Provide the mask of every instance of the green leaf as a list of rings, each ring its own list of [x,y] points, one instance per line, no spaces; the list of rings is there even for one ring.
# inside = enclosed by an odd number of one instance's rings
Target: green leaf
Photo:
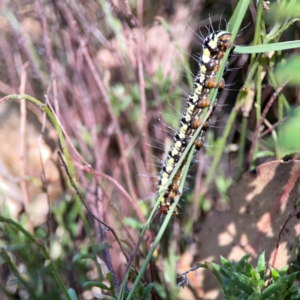
[[[125,218],[124,220],[124,224],[129,226],[133,228],[134,229],[142,229],[143,227],[143,225],[138,220],[131,218]]]
[[[229,22],[229,25],[228,30],[234,34],[234,35],[237,34],[238,31],[245,15],[248,9],[250,2],[250,0],[242,0],[244,1],[239,1],[237,5]]]
[[[90,288],[95,286],[100,288],[102,289],[109,290],[109,287],[108,287],[104,284],[97,281],[88,281],[84,283],[83,287],[86,288]]]
[[[274,281],[278,281],[276,280],[280,278],[279,272],[278,274],[278,271],[271,267],[270,266],[271,272],[271,274]]]
[[[249,262],[245,262],[246,275],[251,278],[252,278],[255,271],[253,267]]]
[[[292,295],[291,298],[288,299],[300,299],[300,290],[298,286],[292,286],[288,289],[282,294],[283,298],[283,299],[292,293],[295,293],[295,295]]]
[[[263,151],[260,151],[256,154],[254,158],[256,158],[254,159],[266,157],[270,156],[268,157],[273,156],[275,156],[275,152],[267,150]]]
[[[295,40],[297,41],[292,41],[276,43],[262,45],[248,46],[236,46],[234,50],[235,53],[242,54],[262,53],[277,51],[279,51],[291,49],[300,48],[300,40]]]
[[[75,255],[74,256],[72,260],[74,262],[76,262],[82,259],[90,259],[94,260],[95,259],[95,255],[93,254],[87,254],[79,253]]]
[[[220,256],[220,260],[223,266],[230,266],[230,265],[227,259],[222,256]]]
[[[295,279],[297,274],[299,273],[297,272],[295,272],[293,273],[285,276],[288,277],[287,283],[289,287],[291,287]]]
[[[277,292],[278,286],[275,281],[274,283],[273,283],[264,290],[262,294],[262,299],[269,299],[269,297],[271,297],[275,292],[276,290]]]
[[[251,286],[251,280],[243,274],[235,272],[231,272],[227,270],[223,269],[220,273],[231,281],[236,284],[237,287],[247,294],[250,295],[254,292],[254,290]]]
[[[259,274],[260,278],[260,279],[264,279],[265,269],[266,265],[265,256],[265,252],[263,251],[260,255],[258,259],[257,267],[256,269]]]
[[[255,292],[246,299],[248,300],[260,300],[261,298],[261,294],[259,292]]]
[[[144,288],[144,292],[142,297],[141,300],[150,300],[152,299],[152,295],[151,292],[154,286],[154,284],[152,283],[150,284],[149,284]]]
[[[222,279],[221,273],[222,269],[219,265],[215,264],[216,263],[205,262],[205,267],[209,270],[211,270],[216,277],[220,284],[222,288],[225,295],[226,299],[230,299],[230,297],[228,293],[227,292],[226,286],[223,280]]]
[[[250,254],[247,254],[243,256],[236,265],[236,270],[239,271],[244,270],[244,269],[246,266],[248,259],[250,258]]]
[[[278,66],[275,71],[275,74],[279,84],[283,84],[286,80],[290,80],[288,82],[289,85],[300,85],[300,75],[299,71],[300,67],[300,55],[295,55],[287,60],[285,64],[283,65]]]
[[[290,116],[288,120],[279,127],[278,134],[278,146],[282,154],[287,153],[296,153],[300,151],[300,141],[299,137],[300,127],[300,110],[295,110]],[[300,64],[299,67],[300,69]]]
[[[237,296],[235,296],[234,300],[241,300],[248,299],[248,295],[244,293],[242,293]]]
[[[72,300],[79,300],[75,291],[73,288],[69,288],[68,290],[68,294],[69,294]]]
[[[272,5],[271,8],[271,17],[276,20],[279,21],[281,20],[282,21],[296,17],[300,17],[300,3],[298,2],[294,2],[293,4],[292,0],[290,4],[289,2],[289,5],[282,5],[278,6],[278,3]]]
[[[138,295],[139,295],[141,298],[144,293],[144,285],[140,284],[137,290]]]
[[[292,285],[295,279],[297,272],[296,272],[289,275],[285,275],[281,277],[280,277],[269,286],[266,288],[262,295],[262,299],[269,299],[270,296],[277,293],[278,291],[281,294],[287,291]],[[281,297],[280,299],[285,299]]]

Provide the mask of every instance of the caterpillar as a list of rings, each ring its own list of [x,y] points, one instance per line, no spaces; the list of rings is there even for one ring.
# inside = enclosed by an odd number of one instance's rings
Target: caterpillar
[[[216,82],[216,76],[225,53],[227,49],[231,47],[231,54],[234,49],[234,44],[231,45],[231,33],[224,31],[218,30],[207,36],[204,41],[198,63],[199,71],[194,79],[193,88],[187,100],[185,108],[180,120],[179,127],[173,139],[173,141],[159,174],[157,182],[156,192],[157,198],[164,189],[164,194],[160,204],[159,210],[161,214],[167,214],[170,207],[174,202],[175,197],[179,194],[179,186],[186,161],[183,162],[174,177],[170,185],[166,187],[169,178],[191,138],[201,123],[200,117],[203,111],[206,107],[210,106],[210,102],[208,98],[210,91],[214,88],[223,89],[225,84],[224,79]],[[196,147],[195,152],[197,152],[203,145],[206,131],[209,126],[209,118],[203,125],[199,136],[195,142]],[[177,206],[174,211],[174,214],[178,214]]]

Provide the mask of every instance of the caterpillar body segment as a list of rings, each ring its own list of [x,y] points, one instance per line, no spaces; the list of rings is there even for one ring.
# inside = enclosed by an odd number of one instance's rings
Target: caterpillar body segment
[[[202,124],[200,117],[204,109],[210,105],[208,98],[210,91],[214,88],[223,89],[225,84],[224,79],[222,79],[217,83],[216,76],[225,53],[227,49],[231,47],[231,53],[235,47],[231,43],[231,34],[226,31],[215,31],[205,38],[202,48],[198,63],[199,67],[199,71],[194,79],[193,88],[189,95],[183,112],[180,121],[178,130],[174,136],[172,144],[169,150],[158,177],[156,192],[157,198],[162,190],[166,190],[160,204],[160,214],[167,214],[170,207],[174,202],[175,197],[179,195],[179,188],[186,160],[182,164],[175,175],[170,185],[166,187],[169,177],[198,127]],[[198,138],[195,142],[196,146],[195,153],[203,146],[206,131],[209,126],[209,120],[203,124],[202,129]],[[178,214],[178,210],[176,206],[174,214]]]

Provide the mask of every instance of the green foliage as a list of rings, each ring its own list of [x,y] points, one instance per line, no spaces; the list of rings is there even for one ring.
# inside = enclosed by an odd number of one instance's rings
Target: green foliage
[[[278,134],[278,146],[281,153],[282,157],[295,153],[298,153],[300,150],[300,142],[299,138],[300,126],[300,110],[298,109],[290,113],[289,117],[286,122],[282,123],[279,127]]]
[[[265,145],[270,148],[267,150],[258,152],[256,157],[265,157],[274,155],[277,151],[279,158],[283,158],[288,157],[300,151],[299,130],[300,132],[300,113],[299,108],[295,110],[291,110],[286,120],[278,126],[278,128],[273,133],[273,138],[269,138],[265,139]],[[276,138],[274,136],[276,132]]]
[[[300,55],[295,55],[291,57],[283,64],[280,64],[276,70],[275,74],[279,84],[284,84],[282,83],[286,82],[290,85],[294,85],[299,86],[300,84],[300,76],[299,72],[300,66]]]
[[[226,299],[228,300],[232,299],[249,299],[254,300],[272,299],[276,300],[293,299],[296,294],[299,295],[299,289],[297,286],[293,286],[297,273],[287,274],[281,274],[271,267],[271,277],[270,281],[266,275],[267,269],[264,252],[259,256],[257,266],[254,268],[248,261],[249,255],[244,256],[241,260],[236,263],[233,261],[229,261],[223,257],[221,257],[221,266],[216,264],[207,262],[202,266],[212,271],[218,280],[221,286]]]
[[[216,181],[215,181],[217,189],[219,193],[226,202],[229,203],[230,201],[229,196],[228,198],[227,191],[229,187],[230,187],[232,183],[232,179],[230,178],[228,178],[223,175],[219,175],[216,177]]]

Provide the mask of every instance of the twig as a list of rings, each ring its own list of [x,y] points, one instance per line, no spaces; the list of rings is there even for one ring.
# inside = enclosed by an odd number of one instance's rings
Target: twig
[[[97,195],[93,195],[97,197],[96,201],[93,199],[89,200],[90,197],[87,197],[87,201],[88,201],[91,212],[95,215],[99,216],[99,219],[103,219],[104,212],[102,202],[103,202],[102,197],[103,191],[102,187],[96,187],[96,191]],[[115,292],[119,289],[120,283],[117,275],[114,269],[112,264],[110,252],[108,247],[104,247],[101,251],[102,256],[104,260],[109,271],[111,272],[113,285]],[[100,223],[99,222],[95,222],[95,231],[99,241],[100,241],[105,244],[107,243],[107,233],[104,226]],[[100,200],[99,198],[100,195]]]
[[[20,99],[20,109],[21,113],[20,122],[20,148],[19,152],[20,170],[20,175],[21,183],[20,181],[21,188],[24,204],[24,208],[28,218],[29,231],[32,233],[34,229],[33,230],[33,225],[30,218],[30,209],[29,196],[26,179],[26,141],[26,121],[27,117],[26,100],[24,99]],[[20,88],[19,90],[21,95],[25,93],[25,89],[27,78],[27,73],[26,69],[28,66],[28,62],[23,65],[22,70]]]
[[[253,160],[253,154],[255,146],[255,145],[257,142],[259,131],[269,110],[276,99],[280,93],[287,83],[287,81],[285,81],[273,94],[263,111],[260,119],[258,122],[255,130],[254,133],[251,146],[249,153],[247,164],[250,165],[252,160]]]
[[[46,18],[43,10],[40,3],[40,0],[36,1],[37,8],[41,21],[43,33],[43,40],[50,69],[50,77],[51,81],[49,82],[47,90],[48,95],[51,87],[51,83],[52,83],[53,89],[53,94],[55,111],[58,117],[59,117],[59,108],[57,96],[57,81],[54,62],[53,56],[53,52],[51,40],[48,29]]]
[[[125,225],[123,221],[121,216],[120,216],[119,212],[115,206],[111,204],[111,208],[112,208],[117,218],[122,226],[124,231],[125,231],[126,235],[131,241],[134,246],[136,242],[135,243],[134,239],[131,234],[127,227]],[[139,254],[140,254],[143,259],[144,257],[144,255],[141,250],[139,250]]]
[[[202,196],[200,192],[202,184],[202,177],[204,166],[204,159],[202,160],[200,159],[197,170],[195,182],[195,189],[194,193],[192,209],[193,209],[192,213],[193,221],[196,222],[199,217],[199,194],[202,200]],[[201,211],[200,209],[200,213],[201,215]]]
[[[47,200],[49,208],[48,213],[47,221],[48,231],[48,236],[50,233],[50,226],[49,222],[51,213],[50,212],[50,202],[49,197],[48,182],[46,176],[43,158],[41,146],[41,142],[42,142],[45,130],[46,122],[46,115],[45,110],[42,115],[42,125],[40,133],[38,140],[38,144],[39,154],[41,165],[42,170],[41,175],[41,180],[43,185],[46,192]],[[46,95],[46,100],[45,105],[48,105],[49,103],[48,98]]]
[[[8,86],[7,86],[10,90],[4,91],[2,86],[1,87],[1,91],[5,94],[12,94],[17,92],[18,90],[19,85],[18,80],[18,75],[16,71],[14,58],[13,57],[13,52],[11,51],[11,47],[8,43],[6,34],[3,32],[0,37],[1,41],[0,45],[2,53],[5,58],[4,60],[9,77],[12,88]],[[5,83],[0,84],[2,85]],[[6,83],[5,86],[6,88]]]
[[[91,57],[86,45],[86,42],[80,35],[77,23],[73,17],[66,4],[61,2],[60,1],[59,5],[63,11],[70,28],[74,32],[73,36],[79,43],[89,68],[94,79],[106,105],[108,112],[116,131],[119,146],[122,159],[122,162],[128,186],[131,194],[135,201],[137,200],[137,196],[135,192],[134,186],[131,178],[130,173],[128,162],[126,158],[125,151],[125,145],[123,136],[118,122],[115,116],[107,93],[106,92],[104,85],[101,78],[98,73],[97,69]]]
[[[122,186],[113,178],[103,173],[95,171],[90,165],[85,165],[87,166],[79,166],[81,169],[92,174],[93,176],[97,177],[101,177],[105,178],[114,184],[118,189],[125,197],[130,203],[133,207],[142,224],[144,224],[147,222],[146,221],[139,208],[136,203]]]
[[[46,86],[48,81],[48,77],[46,73],[44,72],[43,71],[43,64],[31,40],[32,39],[26,38],[26,37],[22,29],[22,27],[18,20],[13,12],[9,11],[11,12],[6,15],[9,17],[7,17],[10,23],[12,31],[18,43],[17,43],[27,60],[29,60],[30,64],[30,65],[36,74],[40,81],[42,85],[42,86]]]
[[[274,124],[269,128],[265,130],[265,131],[261,133],[260,138],[261,138],[266,135],[272,131],[279,125],[288,119],[288,117],[286,117],[282,119]]]
[[[272,261],[271,265],[274,269],[279,247],[280,240],[283,234],[283,232],[287,224],[293,217],[297,216],[300,212],[300,206],[297,206],[294,211],[290,212],[280,231],[278,237],[276,244],[275,250],[274,252]]]
[[[69,145],[74,152],[82,162],[88,165],[88,161],[87,163],[82,156],[79,153],[70,139],[70,138],[65,129],[61,123],[52,106],[50,102],[49,101],[45,103],[49,108],[49,109],[59,124],[60,127],[62,132],[66,138],[66,141],[67,139]]]
[[[62,163],[63,168],[64,167],[71,184],[74,189],[76,194],[80,199],[82,203],[87,210],[95,220],[96,220],[103,225],[110,231],[111,231],[117,242],[121,250],[127,261],[128,261],[128,257],[121,244],[113,228],[108,225],[104,222],[99,219],[98,217],[93,214],[85,202],[78,189],[75,183],[72,178],[71,174],[70,174],[67,166],[64,160],[60,151],[57,151],[58,155]]]
[[[147,119],[146,96],[145,92],[145,88],[144,69],[142,56],[143,50],[142,36],[143,36],[142,32],[143,16],[143,0],[138,0],[137,8],[138,20],[138,29],[139,27],[138,35],[133,29],[132,33],[136,45],[137,57],[138,74],[139,80],[139,85],[141,101],[142,122],[143,126],[143,150],[144,154],[145,166],[147,173],[150,173],[149,146],[149,139]],[[150,193],[152,191],[149,189]],[[150,183],[149,186],[150,188]]]
[[[178,275],[177,278],[182,278],[182,280],[178,282],[178,286],[182,288],[183,288],[189,284],[189,279],[188,281],[187,274],[189,274],[191,272],[195,271],[201,267],[204,267],[205,269],[205,264],[201,263],[196,263],[194,266],[181,274]]]
[[[126,11],[128,15],[130,22],[133,27],[136,27],[137,25],[137,21],[135,17],[132,13],[129,2],[127,1],[129,0],[124,0],[124,4],[126,9]]]

